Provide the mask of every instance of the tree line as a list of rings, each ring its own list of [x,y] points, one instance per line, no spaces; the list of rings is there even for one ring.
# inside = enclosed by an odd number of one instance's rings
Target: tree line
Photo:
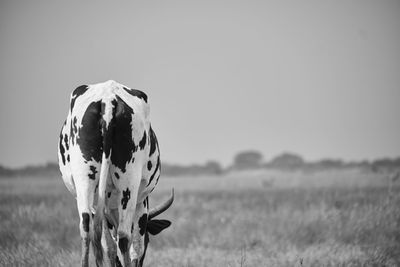
[[[209,161],[203,165],[190,165],[186,166],[178,165],[163,164],[163,174],[176,176],[183,175],[220,175],[226,173],[237,171],[254,170],[269,170],[292,171],[317,171],[330,170],[351,169],[355,168],[373,172],[400,170],[400,157],[392,159],[388,158],[377,159],[372,161],[366,161],[368,160],[346,162],[340,159],[332,159],[328,158],[315,161],[306,161],[298,154],[287,152],[281,154],[273,158],[269,161],[264,161],[263,156],[260,152],[253,150],[239,152],[239,153],[234,156],[232,164],[224,168],[217,161]]]
[[[323,159],[315,161],[305,161],[300,155],[293,153],[283,153],[275,157],[268,161],[264,161],[262,154],[254,149],[237,153],[234,157],[232,164],[224,168],[219,162],[212,160],[202,164],[183,165],[177,164],[162,163],[162,176],[190,176],[209,175],[218,176],[230,172],[250,170],[262,170],[301,171],[315,171],[330,170],[349,169],[356,168],[372,172],[400,170],[400,157],[392,159],[390,158],[384,158],[371,161],[360,161],[346,162],[340,159]],[[57,163],[46,163],[48,164],[37,166],[28,166],[14,169],[0,166],[0,177],[28,177],[33,176],[40,177],[48,177],[60,175]]]

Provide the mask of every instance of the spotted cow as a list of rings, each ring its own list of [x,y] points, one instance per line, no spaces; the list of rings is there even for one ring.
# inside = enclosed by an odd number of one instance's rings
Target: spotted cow
[[[148,197],[158,183],[161,169],[159,148],[156,136],[150,124],[148,99],[146,94],[141,91],[129,88],[111,80],[100,84],[78,86],[71,94],[69,112],[60,134],[58,149],[59,167],[65,184],[68,189],[76,198],[80,221],[80,233],[82,240],[82,255],[81,262],[82,266],[88,266],[89,256],[89,246],[92,241],[97,266],[142,266],[150,234],[157,234],[170,225],[169,221],[152,219],[172,205],[173,193],[167,201],[153,209],[149,209],[149,202]]]

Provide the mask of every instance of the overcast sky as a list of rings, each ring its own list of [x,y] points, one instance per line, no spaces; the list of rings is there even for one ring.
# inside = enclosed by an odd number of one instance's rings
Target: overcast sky
[[[111,79],[146,92],[149,96],[152,124],[158,136],[163,160],[172,163],[201,163],[211,159],[228,165],[236,153],[242,150],[253,149],[262,152],[266,160],[284,151],[293,151],[311,160],[328,157],[356,160],[400,156],[400,1],[254,1],[211,0],[133,1],[117,5],[110,1],[10,1],[0,1],[0,164],[13,167],[56,160],[58,134],[68,110],[70,93],[77,85],[96,83]]]

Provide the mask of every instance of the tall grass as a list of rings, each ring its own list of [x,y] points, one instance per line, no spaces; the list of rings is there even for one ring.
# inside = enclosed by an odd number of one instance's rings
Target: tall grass
[[[150,245],[145,262],[147,266],[225,266],[229,267],[244,266],[400,266],[400,188],[392,185],[390,198],[385,186],[372,186],[286,187],[262,186],[262,179],[253,187],[245,187],[241,190],[234,186],[217,187],[213,190],[213,182],[221,184],[235,181],[235,179],[218,180],[219,178],[196,178],[195,183],[203,184],[197,188],[182,186],[188,180],[164,179],[159,191],[155,191],[150,204],[155,204],[168,194],[167,188],[173,185],[176,189],[175,201],[171,209],[159,217],[168,218],[173,222],[171,227],[156,237],[151,237]],[[69,194],[58,177],[54,180],[38,179],[13,180],[9,179],[0,181],[0,266],[78,266],[80,258],[80,242],[78,224],[78,217],[75,200]]]

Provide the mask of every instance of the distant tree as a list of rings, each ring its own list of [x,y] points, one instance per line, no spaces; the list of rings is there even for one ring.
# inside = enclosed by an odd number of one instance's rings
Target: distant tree
[[[238,153],[234,158],[234,162],[232,167],[235,169],[250,169],[259,168],[261,165],[263,157],[261,153],[257,151],[245,151]]]
[[[389,158],[381,158],[383,159],[378,159],[374,161],[371,163],[373,171],[374,170],[382,170],[391,171],[395,169],[399,169],[400,167],[400,158],[391,159]]]
[[[279,155],[271,160],[271,161],[268,165],[274,168],[283,169],[294,169],[302,167],[304,165],[304,161],[302,157],[298,155],[291,153],[284,153],[280,155]]]
[[[209,161],[205,164],[205,169],[211,174],[216,174],[218,175],[222,173],[223,171],[222,167],[221,166],[217,161],[211,161],[213,160]]]
[[[393,161],[391,159],[387,158],[380,158],[382,159],[377,159],[372,162],[373,165],[380,167],[387,167],[392,165],[393,163]]]
[[[4,176],[5,177],[9,177],[14,176],[14,174],[13,170],[10,169],[2,166],[0,166],[0,177]]]
[[[339,159],[323,159],[321,160],[316,162],[315,164],[318,169],[336,169],[343,168],[345,165],[343,161]]]

